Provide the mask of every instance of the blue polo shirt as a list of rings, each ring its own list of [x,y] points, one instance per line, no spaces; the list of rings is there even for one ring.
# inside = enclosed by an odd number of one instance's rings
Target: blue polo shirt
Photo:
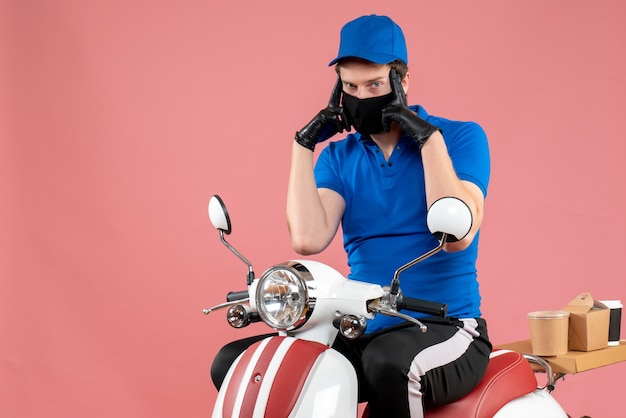
[[[427,210],[423,168],[419,147],[410,138],[402,136],[387,162],[378,146],[370,139],[354,132],[341,140],[329,143],[320,154],[315,167],[315,175],[318,188],[332,189],[344,198],[346,207],[342,220],[343,239],[350,269],[349,278],[388,286],[397,268],[435,247],[438,241],[428,231],[426,220]],[[441,252],[400,274],[401,289],[404,295],[449,304],[449,316],[460,318],[481,317],[480,296],[476,268],[479,234],[466,250],[453,253]],[[486,197],[490,174],[490,160],[488,144],[484,130],[477,123],[454,121],[430,115],[420,106],[411,106],[418,116],[441,129],[458,178],[475,183]],[[401,322],[396,318],[379,315],[367,325],[369,333]],[[404,312],[417,317],[421,314]]]

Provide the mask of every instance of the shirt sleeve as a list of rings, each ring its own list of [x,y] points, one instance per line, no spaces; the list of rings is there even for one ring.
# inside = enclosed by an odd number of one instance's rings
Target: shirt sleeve
[[[338,193],[345,198],[344,193],[343,183],[339,174],[336,155],[335,154],[335,143],[329,143],[322,151],[317,160],[314,171],[316,182],[318,188],[328,188]]]
[[[443,128],[443,133],[453,165],[459,179],[472,182],[480,188],[486,198],[490,177],[490,153],[486,134],[482,127],[474,122],[457,122],[451,124],[451,133],[450,138],[446,137],[446,127]]]

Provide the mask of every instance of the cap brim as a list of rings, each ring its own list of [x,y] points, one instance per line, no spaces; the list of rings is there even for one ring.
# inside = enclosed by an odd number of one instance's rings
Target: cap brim
[[[346,58],[356,58],[368,61],[377,64],[388,64],[397,60],[405,61],[402,58],[385,54],[375,54],[369,53],[365,54],[356,52],[352,53],[343,54],[337,57],[331,61],[328,65],[331,66],[336,63],[340,60]]]

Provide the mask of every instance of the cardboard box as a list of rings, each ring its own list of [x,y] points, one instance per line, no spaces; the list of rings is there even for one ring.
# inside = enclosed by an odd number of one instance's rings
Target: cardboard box
[[[573,374],[621,362],[626,360],[626,341],[622,340],[618,346],[614,346],[590,352],[572,351],[561,355],[546,357],[542,357],[551,365],[553,373],[558,373]],[[524,354],[532,354],[531,340],[525,340],[494,346],[498,349],[506,349],[518,352]],[[533,368],[537,371],[544,371],[541,367],[533,364]]]
[[[568,303],[562,310],[570,312],[569,325],[568,348],[571,351],[591,351],[601,349],[608,347],[608,339],[610,312],[607,306],[593,299],[590,293],[586,292],[579,295]]]

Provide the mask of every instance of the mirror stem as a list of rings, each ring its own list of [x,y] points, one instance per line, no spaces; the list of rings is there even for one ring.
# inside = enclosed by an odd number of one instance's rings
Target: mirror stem
[[[442,250],[446,242],[447,234],[444,233],[440,239],[438,246],[406,264],[397,269],[392,280],[390,288],[390,294],[392,305],[395,309],[397,306],[397,298],[400,286],[399,277],[400,273],[435,254]]]
[[[232,252],[241,260],[248,266],[247,283],[248,286],[251,285],[255,278],[255,275],[251,263],[240,253],[225,240],[224,235],[224,231],[220,228],[219,233],[221,242]]]

